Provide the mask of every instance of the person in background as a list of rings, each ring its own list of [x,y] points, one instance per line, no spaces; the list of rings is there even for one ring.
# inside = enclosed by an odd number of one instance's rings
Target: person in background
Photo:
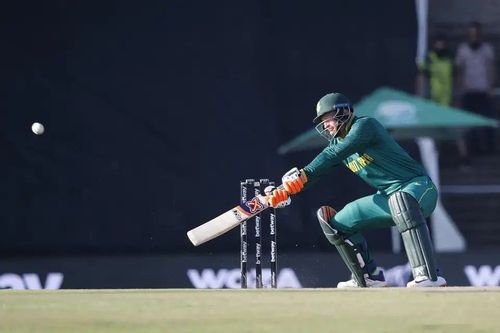
[[[457,68],[457,88],[461,97],[461,107],[465,109],[484,116],[490,117],[494,117],[491,98],[493,91],[495,80],[495,55],[492,45],[483,41],[481,24],[477,22],[471,22],[468,27],[467,32],[467,41],[460,44],[458,48],[455,61]],[[477,129],[472,131],[469,139],[470,147],[474,147],[477,154],[489,154],[495,152],[494,137],[493,129],[487,129]]]
[[[431,48],[423,62],[418,64],[417,89],[417,95],[424,97],[424,96],[437,103],[444,106],[452,106],[454,90],[453,86],[455,69],[453,55],[449,48],[448,38],[443,34],[437,34],[432,40]],[[456,138],[457,149],[460,157],[460,165],[467,168],[470,164],[470,160],[466,143],[462,133],[457,133]],[[428,86],[428,92],[424,92],[424,86]]]

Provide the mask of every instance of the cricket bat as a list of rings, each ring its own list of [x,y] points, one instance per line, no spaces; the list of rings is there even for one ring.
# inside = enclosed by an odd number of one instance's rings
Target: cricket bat
[[[215,238],[227,232],[247,220],[265,210],[269,207],[267,196],[259,195],[235,207],[207,222],[187,232],[188,237],[194,246],[197,246]],[[278,188],[282,189],[282,185]]]

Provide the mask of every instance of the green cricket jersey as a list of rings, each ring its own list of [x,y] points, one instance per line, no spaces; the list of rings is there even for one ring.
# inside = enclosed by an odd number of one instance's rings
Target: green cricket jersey
[[[421,176],[427,176],[425,169],[412,158],[408,154],[390,135],[386,130],[376,119],[368,117],[355,117],[345,138],[334,138],[330,143],[313,161],[303,168],[308,178],[308,183],[305,185],[311,184],[320,179],[322,175],[329,173],[338,164],[342,163],[359,176],[370,185],[378,190],[384,195],[388,195],[400,189],[414,178]]]

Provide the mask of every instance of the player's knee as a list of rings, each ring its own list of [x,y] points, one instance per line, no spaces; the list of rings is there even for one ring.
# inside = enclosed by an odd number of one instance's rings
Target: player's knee
[[[333,217],[336,213],[336,212],[333,207],[327,206],[323,206],[319,208],[317,212],[317,216],[321,223],[322,221],[325,223],[330,224],[330,222]]]
[[[392,217],[396,225],[401,233],[407,231],[405,230],[413,229],[425,223],[425,219],[420,206],[416,199],[411,195],[403,191],[399,191],[392,194],[389,198],[389,205]]]

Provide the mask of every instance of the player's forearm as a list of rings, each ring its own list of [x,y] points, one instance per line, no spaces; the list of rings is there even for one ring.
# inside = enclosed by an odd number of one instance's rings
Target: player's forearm
[[[321,177],[315,176],[309,173],[304,169],[302,169],[306,176],[308,180],[305,184],[303,190],[306,190],[310,188],[315,184],[317,183],[320,178]]]

